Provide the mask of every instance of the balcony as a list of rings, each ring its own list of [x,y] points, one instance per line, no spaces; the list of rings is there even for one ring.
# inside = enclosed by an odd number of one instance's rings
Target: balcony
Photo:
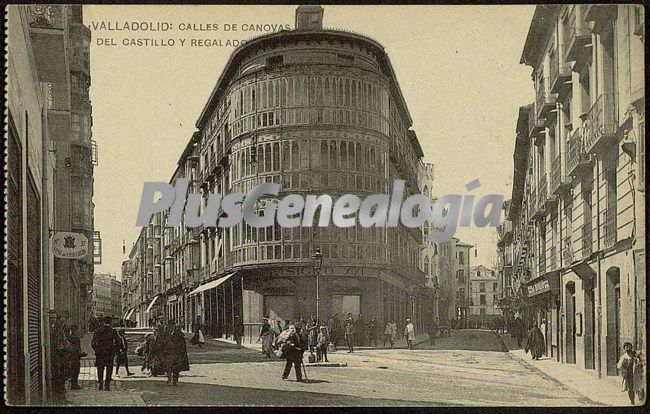
[[[593,252],[592,245],[592,234],[591,223],[587,223],[582,226],[582,233],[581,237],[582,241],[582,257],[584,261],[589,258]]]
[[[565,61],[577,61],[583,54],[586,49],[585,46],[591,42],[591,30],[585,18],[585,14],[584,12],[588,5],[579,5],[573,5],[565,23],[564,32],[564,43]]]
[[[532,141],[535,141],[537,137],[540,132],[544,131],[544,124],[543,120],[539,119],[535,111],[531,109],[528,113],[528,117],[529,135]]]
[[[573,263],[574,259],[571,238],[571,236],[566,236],[563,242],[562,249],[561,255],[562,253],[562,258],[564,266],[566,267],[572,263]]]
[[[586,21],[593,21],[594,23],[593,32],[599,33],[604,24],[616,20],[618,7],[614,4],[585,4],[583,8],[583,16]]]
[[[556,97],[550,93],[546,89],[546,85],[548,85],[550,81],[548,77],[544,77],[539,83],[536,94],[536,111],[539,118],[545,118],[549,113],[551,109],[555,109],[556,105]]]
[[[571,65],[567,62],[560,59],[559,53],[555,52],[551,57],[550,66],[550,89],[551,93],[559,93],[567,88],[570,84],[572,71],[571,70]]]
[[[612,246],[616,243],[617,239],[617,212],[615,208],[609,208],[604,213],[604,247],[608,248]]]
[[[552,163],[551,178],[551,194],[558,194],[565,190],[569,188],[571,181],[564,176],[563,177],[562,170],[561,157],[559,156],[554,159]]]
[[[566,167],[567,175],[572,176],[578,175],[581,171],[587,167],[591,166],[591,157],[585,152],[583,143],[581,130],[576,129],[571,135],[567,143],[568,152],[567,153]]]
[[[612,92],[607,94],[601,94],[589,111],[585,124],[584,130],[585,152],[590,153],[599,145],[609,142],[613,143],[617,128],[616,115],[616,105],[617,95]]]

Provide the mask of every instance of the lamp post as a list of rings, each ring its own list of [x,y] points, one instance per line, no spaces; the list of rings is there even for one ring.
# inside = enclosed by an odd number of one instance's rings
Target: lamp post
[[[323,256],[320,250],[321,249],[317,249],[312,256],[312,259],[314,263],[314,268],[316,271],[316,320],[319,321],[319,278],[322,268],[322,264]]]

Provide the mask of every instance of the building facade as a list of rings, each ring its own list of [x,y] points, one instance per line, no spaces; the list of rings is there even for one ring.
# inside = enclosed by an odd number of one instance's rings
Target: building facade
[[[497,305],[497,295],[501,288],[498,275],[495,271],[482,265],[471,267],[469,278],[470,315],[473,322],[486,323],[495,323],[501,316],[501,312]]]
[[[200,192],[203,198],[197,209],[202,215],[210,194],[245,193],[262,182],[282,183],[281,198],[288,193],[329,194],[334,199],[350,191],[362,197],[377,193],[388,194],[394,180],[405,180],[405,197],[422,191],[418,173],[426,169],[416,133],[409,129],[412,122],[388,57],[379,43],[362,35],[322,28],[322,7],[301,5],[296,14],[296,29],[257,37],[238,47],[232,54],[207,103],[170,182],[182,177],[190,179],[190,192]],[[289,320],[316,315],[323,321],[333,314],[375,317],[381,322],[392,318],[400,324],[409,316],[421,330],[432,311],[433,289],[427,287],[420,254],[424,236],[421,228],[304,227],[282,228],[278,225],[257,229],[240,222],[231,228],[201,227],[190,231],[183,225],[177,228],[166,228],[166,214],[153,215],[150,226],[143,229],[125,267],[139,283],[140,300],[132,300],[125,308],[139,306],[138,323],[149,324],[161,316],[174,319],[189,328],[193,320],[200,318],[211,336],[231,335],[235,315],[243,319],[247,337],[254,338],[263,314],[275,319]],[[322,262],[313,260],[316,251],[322,252]],[[268,199],[261,199],[261,209]]]
[[[645,167],[644,25],[643,7],[631,5],[543,5],[536,8],[520,62],[532,67],[537,101],[520,109],[515,152],[515,177],[508,217],[512,224],[512,241],[504,240],[504,250],[511,249],[513,260],[510,297],[502,301],[511,301],[528,322],[546,320],[548,346],[551,358],[605,375],[617,375],[616,366],[623,343],[629,341],[645,354],[646,331],[645,304]]]
[[[466,327],[470,308],[470,288],[469,275],[471,250],[474,246],[463,242],[456,238],[452,238],[448,241],[436,243],[436,249],[438,253],[434,262],[437,268],[436,273],[438,277],[439,288],[438,293],[438,316],[441,323],[462,327]]]
[[[123,314],[122,309],[122,282],[116,279],[116,276],[111,274],[95,274],[93,282],[92,303],[93,314],[98,317],[109,316],[118,318]]]

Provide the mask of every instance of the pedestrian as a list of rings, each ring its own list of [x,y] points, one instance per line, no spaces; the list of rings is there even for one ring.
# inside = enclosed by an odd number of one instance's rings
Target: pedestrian
[[[124,329],[117,330],[118,338],[118,344],[116,352],[115,361],[115,375],[118,375],[119,369],[122,365],[124,366],[128,377],[134,374],[129,371],[128,360],[128,342],[126,338]]]
[[[296,330],[295,325],[289,325],[287,338],[282,342],[282,355],[286,360],[285,367],[282,376],[283,381],[287,379],[291,371],[292,367],[295,369],[296,381],[301,382],[303,381],[302,376],[302,359],[305,348],[301,339]]]
[[[352,317],[352,313],[348,313],[348,315],[344,323],[344,332],[345,338],[348,348],[348,353],[353,353],[353,346],[355,338],[355,326],[354,321]]]
[[[69,358],[72,348],[69,342],[66,330],[66,319],[63,315],[56,317],[50,336],[52,347],[51,361],[52,365],[52,394],[53,402],[58,405],[67,405],[71,402],[65,398],[66,362]]]
[[[317,341],[318,333],[318,325],[314,316],[312,315],[306,325],[305,328],[307,339],[308,348],[311,354],[315,351]]]
[[[193,324],[192,328],[193,332],[193,336],[190,343],[201,348],[205,342],[201,320],[200,315],[198,315],[196,320]]]
[[[393,349],[397,332],[396,324],[393,322],[389,321],[386,325],[384,332],[384,340],[383,345],[384,349],[386,346],[386,342],[388,342],[390,346],[391,349]]]
[[[244,327],[238,315],[235,318],[233,326],[233,335],[236,342],[238,348],[242,348],[242,340],[244,333]]]
[[[334,347],[338,346],[341,335],[341,323],[337,313],[334,313],[328,320],[328,331],[330,336],[330,340]]]
[[[271,326],[268,318],[263,318],[263,322],[260,328],[260,337],[258,341],[261,339],[262,343],[262,353],[271,359],[272,345],[276,335]]]
[[[542,333],[538,327],[536,322],[533,322],[530,331],[529,329],[525,350],[525,354],[530,350],[531,355],[533,360],[538,360],[542,355],[546,353],[546,344],[543,337]]]
[[[112,379],[113,362],[118,346],[118,340],[117,335],[111,325],[111,316],[106,316],[102,324],[96,330],[92,339],[92,347],[95,353],[95,365],[97,370],[98,390],[110,390],[110,383]]]
[[[154,340],[155,342],[155,334],[156,330],[154,328],[154,333],[146,334],[144,342],[141,346],[141,352],[143,359],[143,363],[141,369],[141,373],[148,369],[150,376],[152,371],[151,356],[151,352],[153,345]]]
[[[515,316],[515,317],[512,324],[512,335],[516,338],[518,347],[521,347],[522,345],[523,338],[525,333],[525,329],[524,324],[522,320],[519,316]]]
[[[179,372],[190,370],[186,344],[184,335],[179,325],[172,322],[169,327],[167,350],[167,360],[165,365],[165,369],[167,377],[167,384],[177,385],[179,377]]]
[[[372,347],[374,342],[374,347],[377,347],[377,322],[374,317],[375,316],[371,316],[370,321],[369,321],[367,326],[368,340],[368,345]]]
[[[547,331],[546,333],[547,326],[545,318],[544,320],[543,318],[539,327],[540,330],[542,334],[543,340],[546,345],[547,342]],[[544,355],[546,355],[546,346],[545,348]]]
[[[408,348],[412,350],[413,348],[413,343],[415,339],[415,331],[414,326],[411,322],[407,317],[406,322],[406,324],[404,332],[404,336],[407,342]]]
[[[317,338],[317,347],[316,345],[317,353],[317,362],[321,362],[324,358],[324,362],[329,362],[327,354],[328,348],[330,341],[329,335],[327,331],[327,327],[324,325],[320,325],[320,331]]]
[[[365,346],[366,340],[366,328],[364,319],[360,313],[354,325],[355,326],[356,338],[356,344],[360,346]]]
[[[68,340],[71,348],[69,364],[69,370],[68,377],[70,381],[70,389],[80,389],[78,381],[80,372],[81,358],[88,354],[82,351],[79,332],[79,328],[77,324],[71,324],[68,335]]]
[[[622,391],[627,391],[631,405],[635,405],[635,395],[638,391],[640,395],[640,400],[643,400],[643,362],[638,353],[634,350],[634,346],[629,342],[625,342],[623,346],[624,353],[620,358],[617,364],[617,368],[622,378]]]
[[[161,327],[163,326],[155,326],[154,331],[153,339],[148,348],[149,357],[150,375],[153,376],[161,375],[166,372],[167,356],[169,340],[169,335],[166,330]]]
[[[430,341],[431,346],[435,346],[435,340],[437,333],[438,329],[438,325],[434,318],[431,318],[431,319],[428,325],[428,333]]]

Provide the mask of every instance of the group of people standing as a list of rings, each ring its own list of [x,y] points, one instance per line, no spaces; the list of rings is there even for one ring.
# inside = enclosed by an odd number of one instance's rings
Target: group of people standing
[[[185,336],[178,324],[171,322],[166,324],[161,321],[154,328],[153,333],[146,336],[144,343],[139,346],[135,353],[142,355],[144,359],[141,371],[149,370],[149,376],[167,375],[167,380],[166,384],[177,385],[179,377],[179,373],[190,369]]]
[[[69,403],[65,397],[66,383],[69,379],[71,389],[80,389],[78,379],[80,374],[81,358],[87,355],[81,349],[81,342],[78,324],[68,324],[65,316],[58,316],[52,326],[51,335],[52,389],[53,403],[64,405]]]

